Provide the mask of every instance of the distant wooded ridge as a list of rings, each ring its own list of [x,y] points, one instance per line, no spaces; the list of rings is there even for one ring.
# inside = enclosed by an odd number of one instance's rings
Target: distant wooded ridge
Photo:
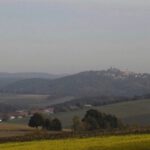
[[[117,69],[111,68],[111,69],[99,71],[88,71],[55,79],[51,79],[37,78],[27,79],[16,81],[0,88],[0,92],[3,93],[27,94],[47,94],[53,97],[58,96],[62,97],[67,96],[81,97],[90,96],[112,95],[117,96],[124,96],[128,97],[145,95],[145,94],[149,93],[150,89],[150,74],[132,73],[134,72],[121,71]]]

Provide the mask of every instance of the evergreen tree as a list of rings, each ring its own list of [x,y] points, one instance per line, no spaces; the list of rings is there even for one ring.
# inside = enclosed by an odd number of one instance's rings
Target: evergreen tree
[[[50,130],[57,131],[61,131],[62,129],[62,125],[59,119],[56,118],[51,121],[51,126]]]
[[[44,123],[43,128],[47,130],[51,130],[51,120],[47,118],[47,119],[44,120]]]
[[[42,115],[38,113],[35,113],[30,119],[28,124],[29,126],[35,128],[33,127],[38,128],[39,126],[43,126],[44,122],[44,119]]]
[[[85,125],[85,128],[88,130],[104,129],[112,128],[111,129],[120,127],[121,123],[120,122],[117,118],[117,117],[114,116],[109,114],[105,114],[93,109],[92,109],[88,111],[87,112],[83,119],[82,120]]]

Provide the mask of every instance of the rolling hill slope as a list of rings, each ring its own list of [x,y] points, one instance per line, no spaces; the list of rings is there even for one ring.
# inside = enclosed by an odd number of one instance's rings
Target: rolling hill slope
[[[141,98],[141,100],[125,102],[118,103],[106,105],[104,106],[92,107],[79,109],[71,111],[64,112],[60,112],[55,114],[51,114],[50,116],[51,118],[55,117],[60,119],[62,123],[63,127],[67,128],[72,126],[72,120],[74,116],[76,116],[80,117],[81,120],[85,114],[87,110],[92,109],[96,109],[102,112],[104,112],[108,114],[116,115],[119,118],[126,124],[139,125],[149,126],[150,124],[150,99],[146,99],[142,100]],[[21,124],[28,124],[29,118],[24,118],[26,119],[17,119],[12,121],[12,123]]]
[[[97,71],[91,71],[83,72],[73,75],[67,76],[65,77],[52,80],[34,79],[25,80],[14,83],[9,85],[4,88],[1,89],[1,92],[12,93],[21,93],[36,94],[34,93],[43,94],[48,94],[52,96],[73,96],[77,97],[92,96],[106,95],[123,96],[129,96],[142,95],[146,94],[150,92],[150,74],[139,74],[120,71],[120,70],[110,68],[112,69],[107,70]]]
[[[70,127],[72,123],[72,119],[74,116],[78,116],[81,118],[85,115],[86,111],[92,108],[92,109],[96,109],[102,112],[108,113],[109,114],[113,114],[115,115],[126,123],[128,124],[145,125],[150,125],[150,99],[146,99],[144,100],[140,100],[134,101],[124,102],[102,106],[87,108],[80,109],[72,111],[66,112],[57,113],[52,116],[60,119],[65,127]]]
[[[0,72],[0,89],[4,87],[9,87],[9,85],[13,84],[17,84],[19,80],[21,82],[20,85],[23,81],[21,80],[25,80],[24,83],[24,85],[26,81],[27,83],[25,84],[28,84],[31,79],[37,79],[42,80],[47,79],[47,80],[59,78],[64,76],[66,75],[57,75],[45,73],[36,73],[32,72],[16,73],[10,73]],[[35,81],[38,82],[38,80]],[[42,82],[40,81],[39,81],[40,83]]]
[[[48,84],[50,81],[50,79],[32,78],[34,79],[26,79],[17,81],[14,83],[8,85],[4,88],[1,89],[1,93],[8,93],[21,94],[19,93],[24,94],[44,94],[50,92],[48,91],[49,87]]]

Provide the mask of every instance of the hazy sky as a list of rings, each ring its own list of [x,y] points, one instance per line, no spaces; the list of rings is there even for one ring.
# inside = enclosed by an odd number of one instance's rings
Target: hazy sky
[[[87,70],[97,70],[106,69],[112,66],[122,69],[127,69],[138,72],[150,72],[150,0],[0,0],[0,72],[19,72],[32,71],[56,73],[72,73]]]

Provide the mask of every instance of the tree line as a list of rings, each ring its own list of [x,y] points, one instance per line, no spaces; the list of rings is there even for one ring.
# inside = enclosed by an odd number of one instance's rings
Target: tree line
[[[123,125],[122,123],[116,116],[108,114],[103,113],[97,110],[91,109],[89,110],[88,110],[83,118],[81,119],[77,116],[73,117],[72,122],[72,128],[74,132],[79,131],[77,132],[84,131],[90,131],[104,129],[104,130],[111,129],[121,128]],[[35,113],[30,119],[28,125],[31,127],[36,128],[40,127],[43,129],[51,131],[61,131],[62,129],[62,124],[60,120],[56,118],[52,119],[43,117],[43,115],[38,113]]]
[[[104,129],[105,130],[110,129],[114,129],[121,128],[123,125],[121,121],[115,116],[108,114],[102,113],[96,110],[92,109],[91,109],[87,111],[84,117],[80,120],[81,119],[77,116],[76,115],[73,119],[73,126],[72,126],[74,131],[78,131],[85,130],[89,131],[96,130]]]
[[[41,127],[43,129],[54,131],[61,131],[62,129],[62,125],[59,119],[55,118],[51,120],[50,118],[45,118],[42,114],[38,113],[36,113],[32,116],[31,117],[28,124],[30,127],[36,128]]]

